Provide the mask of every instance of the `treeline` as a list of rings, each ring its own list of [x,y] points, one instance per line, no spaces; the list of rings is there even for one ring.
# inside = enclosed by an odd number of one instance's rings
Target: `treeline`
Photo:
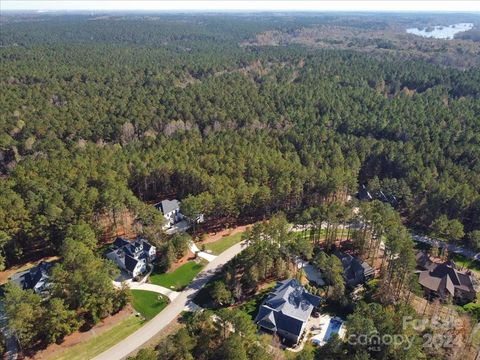
[[[26,354],[32,353],[52,343],[61,343],[64,337],[83,327],[90,327],[109,315],[120,311],[129,301],[130,297],[128,288],[115,289],[111,280],[118,275],[119,271],[113,263],[98,256],[93,250],[96,246],[95,232],[85,223],[80,225],[71,226],[68,230],[60,252],[62,260],[54,265],[46,286],[48,297],[33,292],[33,290],[23,290],[19,285],[12,283],[5,284],[3,301],[8,321],[8,327],[20,344],[22,352]]]
[[[425,63],[394,60],[378,61],[353,52],[319,51],[293,46],[274,48],[239,47],[237,42],[273,22],[278,26],[294,26],[277,18],[250,28],[251,20],[220,21],[209,17],[178,22],[162,35],[170,20],[95,20],[85,25],[85,20],[9,23],[4,26],[8,45],[18,44],[1,48],[0,103],[0,170],[2,174],[0,208],[0,243],[7,266],[19,260],[58,252],[68,226],[85,220],[99,233],[97,219],[106,213],[114,219],[125,207],[133,212],[139,225],[158,224],[158,215],[143,202],[176,195],[191,214],[204,213],[210,218],[244,217],[260,219],[281,210],[290,215],[357,191],[359,183],[385,190],[399,199],[398,209],[410,225],[448,235],[452,232],[434,224],[457,221],[465,235],[450,239],[470,238],[480,227],[480,171],[478,69],[464,71],[434,67]],[[166,46],[152,46],[155,35],[167,42]],[[102,40],[88,35],[96,29],[102,29]],[[61,41],[61,33],[78,41]],[[28,39],[23,44],[16,36]],[[126,27],[117,32],[120,23]]]

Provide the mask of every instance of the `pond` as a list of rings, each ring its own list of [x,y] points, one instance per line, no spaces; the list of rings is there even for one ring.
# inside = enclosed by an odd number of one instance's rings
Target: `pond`
[[[419,36],[430,38],[443,39],[453,39],[455,34],[466,31],[470,30],[474,27],[473,23],[458,23],[453,25],[445,26],[431,26],[424,28],[410,28],[406,29],[406,32],[412,34]]]

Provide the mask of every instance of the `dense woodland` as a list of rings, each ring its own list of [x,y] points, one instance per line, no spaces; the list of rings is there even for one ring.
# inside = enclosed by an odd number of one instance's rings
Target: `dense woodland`
[[[161,232],[162,217],[151,204],[166,197],[182,199],[182,211],[191,217],[203,212],[208,222],[272,220],[255,225],[244,237],[252,246],[232,261],[207,289],[213,294],[214,309],[240,302],[257,291],[259,285],[275,276],[296,276],[292,266],[295,255],[310,259],[324,272],[329,285],[325,298],[348,309],[339,261],[327,255],[336,245],[337,231],[348,222],[360,225],[348,235],[356,253],[370,261],[376,258],[382,238],[385,242],[385,261],[381,266],[381,281],[376,285],[383,307],[373,302],[349,309],[348,327],[355,331],[376,329],[379,333],[397,331],[399,316],[412,310],[404,305],[415,290],[409,275],[414,267],[413,245],[405,225],[444,239],[480,246],[480,68],[474,67],[459,69],[423,61],[413,53],[408,57],[374,56],[352,50],[320,49],[303,45],[263,46],[252,44],[257,35],[269,31],[292,33],[305,27],[339,25],[356,29],[384,29],[387,19],[360,17],[351,22],[336,16],[246,16],[162,15],[109,16],[34,14],[27,16],[6,15],[1,18],[0,57],[0,264],[2,268],[47,255],[61,255],[52,273],[52,295],[46,299],[11,285],[6,287],[5,310],[21,344],[27,351],[58,341],[82,326],[90,326],[126,305],[129,294],[110,285],[116,270],[99,256],[98,241],[104,231],[99,220],[108,217],[115,224],[126,210],[135,218],[135,229],[159,247],[161,258],[182,257],[187,241],[181,237],[165,238]],[[165,341],[157,353],[146,350],[137,358],[188,359],[270,359],[251,322],[235,311],[220,310],[220,324],[209,317],[188,320],[185,328]],[[334,342],[318,353],[303,351],[297,359],[332,358],[422,359],[418,345],[407,356],[390,347],[376,353]],[[397,197],[396,209],[378,201],[360,204],[358,215],[352,216],[353,201],[346,203],[347,194],[354,196],[363,183],[374,193],[382,190]],[[313,225],[309,236],[290,234],[288,221]],[[322,223],[328,224],[324,237],[323,252],[318,251]],[[222,324],[234,324],[245,337],[226,331]],[[415,24],[419,20],[401,17],[397,25]]]
[[[2,22],[0,89],[0,170],[2,174],[0,209],[0,240],[6,267],[20,260],[59,252],[68,226],[84,220],[96,229],[99,214],[113,216],[126,207],[135,214],[139,223],[149,225],[155,216],[144,202],[170,195],[187,200],[191,212],[205,212],[209,218],[236,217],[264,217],[280,209],[292,215],[340,192],[355,194],[360,183],[387,189],[401,200],[398,209],[408,224],[430,231],[436,219],[458,220],[463,228],[462,236],[480,228],[480,100],[480,69],[458,70],[417,61],[371,59],[367,55],[346,51],[318,50],[300,46],[272,47],[239,47],[240,43],[267,29],[286,30],[323,21],[312,16],[283,22],[279,17],[254,18],[186,17],[93,18],[81,15],[64,17],[48,16]]]

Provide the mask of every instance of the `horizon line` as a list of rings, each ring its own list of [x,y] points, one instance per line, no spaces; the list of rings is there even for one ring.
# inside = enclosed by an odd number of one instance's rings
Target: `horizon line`
[[[308,12],[405,12],[460,13],[464,12],[473,13],[480,12],[480,7],[477,1],[463,0],[456,1],[448,0],[393,0],[389,1],[369,0],[362,1],[356,0],[339,0],[335,1],[329,0],[300,0],[296,1],[248,0],[228,0],[224,1],[212,0],[201,1],[197,0],[163,0],[159,1],[151,0],[140,0],[134,1],[116,0],[86,0],[82,1],[74,0],[70,1],[62,0],[2,0],[2,12],[23,11],[55,12],[62,11],[108,11],[117,12],[121,11],[170,12]]]

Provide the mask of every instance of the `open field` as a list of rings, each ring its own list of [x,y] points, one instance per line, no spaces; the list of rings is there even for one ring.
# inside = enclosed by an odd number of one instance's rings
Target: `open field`
[[[179,267],[175,270],[171,272],[163,273],[156,273],[155,271],[151,274],[150,279],[151,283],[171,289],[179,291],[185,288],[201,270],[204,266],[203,262],[190,261],[185,264]]]
[[[154,317],[167,306],[169,302],[167,298],[161,294],[149,291],[143,290],[131,290],[132,296],[133,296],[132,305],[136,311],[143,315],[142,316],[148,320],[152,319]]]

